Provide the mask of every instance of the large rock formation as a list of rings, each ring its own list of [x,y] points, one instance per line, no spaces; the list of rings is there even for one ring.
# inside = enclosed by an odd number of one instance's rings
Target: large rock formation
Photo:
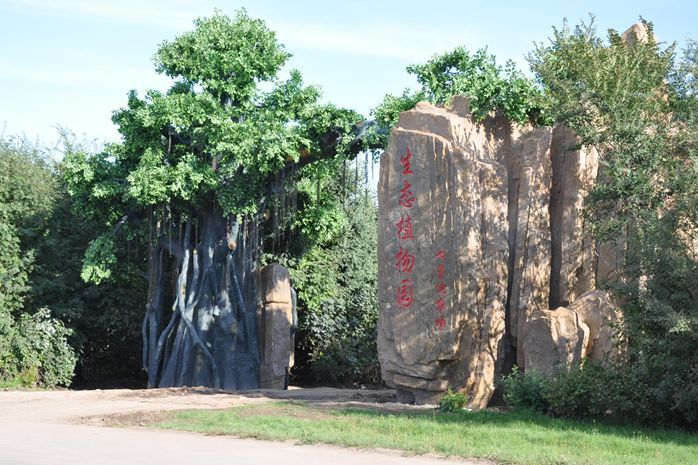
[[[567,308],[561,306],[555,310],[538,310],[527,324],[522,347],[525,361],[524,370],[528,372],[534,371],[552,379],[560,372],[579,364],[583,357],[601,363],[620,357],[624,350],[616,336],[615,330],[622,320],[620,311],[611,300],[605,291],[593,290],[585,293]]]
[[[402,113],[381,160],[379,187],[379,266],[380,312],[378,347],[383,377],[390,386],[396,387],[404,400],[422,402],[434,401],[449,388],[462,389],[468,392],[471,407],[485,407],[493,392],[495,376],[515,363],[527,367],[523,343],[531,320],[536,315],[537,333],[559,342],[562,331],[557,316],[539,313],[573,301],[594,287],[596,269],[593,245],[582,216],[585,198],[596,177],[598,162],[595,152],[579,148],[575,137],[566,127],[518,127],[498,115],[478,124],[471,119],[465,98],[455,98],[449,110],[421,102],[414,110]]]
[[[414,111],[403,113],[382,159],[379,184],[379,283],[381,307],[378,342],[383,378],[406,396],[406,400],[428,401],[440,395],[450,386],[468,386],[474,402],[484,406],[492,393],[496,361],[501,350],[504,332],[508,260],[506,174],[504,167],[493,158],[501,144],[488,130],[452,112],[426,104],[419,104]]]

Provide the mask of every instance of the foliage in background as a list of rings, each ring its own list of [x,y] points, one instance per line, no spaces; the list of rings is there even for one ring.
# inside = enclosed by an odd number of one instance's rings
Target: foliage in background
[[[79,355],[75,381],[79,384],[104,387],[127,385],[142,385],[140,323],[145,302],[146,281],[143,277],[146,263],[143,254],[146,247],[141,237],[132,235],[112,251],[120,260],[109,269],[110,277],[98,285],[85,283],[81,277],[84,256],[91,237],[99,233],[101,225],[88,217],[68,193],[63,178],[63,165],[59,162],[55,168],[58,187],[54,197],[54,207],[45,233],[37,243],[37,260],[31,276],[30,304],[35,308],[48,307],[52,313],[75,332],[69,339]],[[67,135],[66,144],[75,151],[77,146]]]
[[[676,67],[673,46],[664,49],[654,41],[651,24],[644,22],[650,37],[649,43],[627,43],[613,30],[609,31],[607,43],[597,36],[592,22],[571,29],[566,25],[555,32],[549,44],[539,45],[530,57],[532,68],[545,90],[546,106],[555,120],[566,124],[579,135],[581,144],[598,148],[601,155],[600,174],[592,193],[588,216],[600,241],[621,253],[622,259],[615,278],[608,282],[622,306],[626,322],[625,333],[630,349],[628,364],[615,373],[629,386],[636,380],[648,396],[626,398],[637,410],[648,409],[661,413],[662,420],[693,425],[698,421],[698,324],[698,294],[694,291],[698,271],[698,128],[695,124],[698,113],[695,72],[698,61],[695,43],[691,43]],[[596,396],[599,405],[592,409],[570,405],[561,408],[569,414],[596,414],[603,404],[603,396]]]
[[[57,188],[55,178],[45,157],[42,153],[17,141],[4,140],[0,141],[0,245],[0,341],[0,385],[21,386],[27,387],[67,385],[71,381],[75,364],[75,353],[66,340],[71,333],[62,323],[51,317],[49,309],[28,306],[27,298],[31,287],[30,275],[35,265],[37,245],[47,233],[47,224],[50,217]]]
[[[16,141],[3,140],[0,146],[0,276],[0,377],[6,386],[67,386],[73,382],[106,387],[113,386],[112,380],[131,380],[125,384],[138,384],[140,373],[139,321],[144,303],[144,279],[137,274],[144,261],[136,251],[137,241],[133,240],[130,254],[125,246],[115,252],[123,258],[123,264],[116,267],[110,283],[98,287],[83,283],[79,276],[83,258],[90,236],[99,226],[85,216],[68,195],[63,180],[62,165],[53,161],[38,149]]]
[[[377,205],[373,195],[364,192],[355,179],[343,185],[339,174],[333,178],[328,178],[319,191],[315,185],[306,192],[310,195],[300,197],[301,202],[324,205],[334,211],[335,218],[324,234],[300,234],[291,241],[288,253],[268,256],[267,261],[278,261],[289,267],[294,287],[298,293],[299,331],[297,339],[296,377],[317,382],[349,384],[366,383],[376,385],[380,382],[376,345],[376,329],[378,314],[377,289]],[[302,227],[308,218],[301,214],[296,222]]]
[[[424,64],[407,66],[407,72],[415,76],[421,87],[418,91],[405,90],[401,96],[386,95],[383,101],[373,112],[375,124],[370,140],[380,146],[386,146],[391,128],[397,123],[400,112],[410,110],[420,101],[427,101],[440,106],[448,105],[455,95],[464,95],[468,97],[470,109],[475,119],[480,122],[497,110],[501,111],[512,121],[518,123],[550,124],[551,120],[543,110],[541,88],[532,80],[526,77],[518,70],[513,62],[509,61],[502,67],[496,63],[494,55],[489,54],[487,49],[481,49],[472,54],[465,47],[458,47],[452,51],[440,55],[436,55]]]

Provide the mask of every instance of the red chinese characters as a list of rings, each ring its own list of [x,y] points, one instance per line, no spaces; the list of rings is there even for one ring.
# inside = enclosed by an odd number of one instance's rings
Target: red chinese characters
[[[444,312],[445,310],[445,301],[443,298],[439,298],[436,302],[436,311],[439,312]]]
[[[409,275],[411,274],[415,265],[415,257],[410,251],[408,247],[408,243],[401,245],[396,255],[394,264],[396,268],[403,276],[397,289],[396,296],[397,304],[402,308],[407,309],[411,307],[413,302],[414,287]],[[411,209],[414,205],[416,199],[411,189],[413,185],[405,178],[413,174],[411,163],[412,154],[407,147],[404,155],[400,156],[400,162],[402,177],[402,187],[400,190],[399,205],[405,209]],[[406,211],[401,217],[399,221],[395,223],[397,237],[400,242],[404,241],[408,242],[414,240],[412,225],[412,218]]]
[[[400,192],[401,194],[399,200],[400,205],[406,208],[412,208],[416,200],[413,193],[410,189],[412,185],[410,183],[403,179],[403,186]]]
[[[445,329],[446,323],[445,317],[441,316],[436,319],[435,320],[435,327],[438,331],[439,330]]]
[[[439,331],[445,329],[447,322],[445,316],[447,293],[448,295],[448,289],[445,283],[445,265],[446,255],[444,250],[440,249],[435,253],[436,267],[436,272],[437,282],[435,286],[436,293],[435,310],[437,315],[434,321],[435,330]]]
[[[397,236],[399,240],[403,240],[414,239],[412,231],[412,227],[411,218],[409,214],[407,214],[402,216],[400,220],[395,224],[397,229]]]
[[[396,268],[402,272],[411,273],[415,262],[415,257],[406,249],[400,247],[400,251],[396,254],[395,259],[395,264]]]
[[[397,301],[400,306],[404,308],[408,308],[411,307],[413,300],[413,285],[409,279],[403,279],[398,289],[397,294]]]
[[[413,172],[411,168],[411,164],[410,160],[412,156],[412,155],[409,150],[409,148],[407,148],[405,153],[404,155],[400,157],[400,163],[402,167],[402,175],[405,176],[409,174],[413,174]]]

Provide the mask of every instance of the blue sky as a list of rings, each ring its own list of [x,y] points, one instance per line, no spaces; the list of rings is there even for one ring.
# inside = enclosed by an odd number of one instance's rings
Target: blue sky
[[[486,46],[501,60],[512,59],[525,68],[525,56],[535,42],[545,41],[566,16],[573,25],[595,13],[597,29],[602,33],[610,27],[623,31],[641,16],[655,23],[655,31],[661,41],[683,45],[687,38],[698,39],[698,5],[692,1],[540,1],[375,1],[189,1],[5,0],[0,0],[0,134],[25,136],[48,146],[56,142],[58,124],[95,143],[119,140],[110,119],[112,111],[124,105],[129,89],[167,88],[168,80],[153,71],[152,57],[160,43],[192,28],[193,18],[211,15],[215,7],[230,15],[243,6],[251,16],[264,19],[293,55],[289,66],[301,70],[306,82],[321,86],[326,100],[367,113],[387,93],[398,93],[414,83],[404,70],[408,64],[423,62],[432,55],[462,44],[472,50]]]

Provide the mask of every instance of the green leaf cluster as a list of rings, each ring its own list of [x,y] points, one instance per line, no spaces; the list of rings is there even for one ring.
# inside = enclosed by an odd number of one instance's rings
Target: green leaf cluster
[[[381,103],[373,112],[375,126],[370,143],[385,146],[390,128],[397,123],[400,112],[410,110],[420,101],[427,101],[437,105],[449,105],[453,96],[462,95],[467,96],[472,114],[477,121],[481,121],[496,111],[501,111],[509,120],[518,123],[550,124],[552,121],[544,110],[541,87],[518,70],[512,61],[508,61],[504,67],[498,65],[494,56],[488,53],[487,49],[481,49],[472,54],[464,47],[458,47],[451,51],[440,55],[436,55],[424,64],[407,66],[407,72],[416,78],[421,87],[416,92],[406,88],[401,96],[386,95]]]
[[[450,388],[447,393],[439,400],[438,410],[443,413],[453,413],[461,411],[465,407],[467,403],[467,395],[463,392],[453,392]]]

